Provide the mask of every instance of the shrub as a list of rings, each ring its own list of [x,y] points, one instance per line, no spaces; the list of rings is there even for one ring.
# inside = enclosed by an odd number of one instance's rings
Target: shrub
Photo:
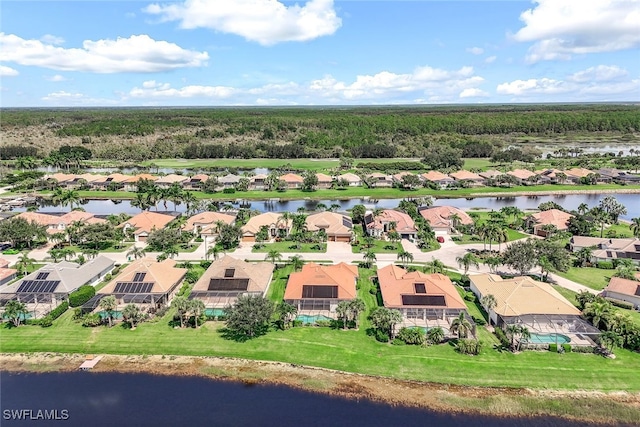
[[[401,346],[406,345],[405,341],[399,338],[395,338],[392,342],[392,345],[396,345]]]
[[[600,269],[614,269],[613,263],[611,262],[603,261],[599,261],[601,262],[597,262],[596,266]]]
[[[507,347],[507,348],[511,346],[511,341],[507,338],[505,333],[502,328],[497,327],[493,330],[496,336],[500,342],[503,347]]]
[[[622,308],[632,310],[635,306],[631,303],[624,301],[608,297],[605,297],[605,300],[609,301],[612,305]]]
[[[580,347],[576,347],[572,348],[572,352],[579,353],[587,353],[591,354],[594,353],[594,348],[589,346],[578,346]]]
[[[50,312],[48,313],[47,317],[49,317],[52,321],[56,319],[62,315],[69,307],[69,302],[65,301],[62,303]]]
[[[476,300],[476,298],[475,294],[472,293],[474,292],[466,292],[464,296],[464,299],[472,302]]]
[[[570,344],[565,344],[567,343],[563,344],[562,343],[562,347],[565,353],[568,353],[572,351],[572,348]]]
[[[79,307],[74,309],[74,314],[73,312],[72,320],[77,321],[83,318],[84,316],[84,312],[83,314],[82,308]]]
[[[550,344],[549,345],[549,351],[554,353],[558,352],[558,345],[554,343]]]
[[[104,282],[108,282],[112,279],[112,275],[111,273],[109,273],[104,276]],[[114,274],[117,274],[114,269],[114,271],[113,275]]]
[[[96,292],[94,287],[89,285],[83,285],[73,292],[69,294],[69,307],[79,307],[88,301],[94,296],[95,296]]]
[[[414,328],[410,328],[402,327],[398,333],[397,338],[401,340],[405,343],[411,345],[423,345],[425,342],[425,334],[422,329]]]
[[[293,327],[299,327],[303,326],[303,322],[299,320],[294,320],[292,323]]]
[[[377,287],[372,285],[369,289],[369,293],[373,295],[376,295],[377,293]]]
[[[83,320],[82,325],[84,327],[94,327],[98,326],[102,324],[102,319],[98,313],[94,313],[96,314],[91,314],[86,316]]]
[[[331,325],[331,321],[327,320],[318,320],[314,323],[318,326],[321,327],[330,327]]]
[[[169,306],[163,306],[155,312],[155,316],[158,317],[163,317],[167,313],[170,308]]]
[[[481,348],[481,342],[474,339],[459,339],[455,347],[458,352],[462,354],[475,355],[479,355]]]
[[[384,331],[379,329],[376,329],[375,336],[376,340],[380,342],[388,343],[390,339],[388,334]]]
[[[233,188],[225,188],[223,191],[224,194],[232,194],[236,192],[237,191]]]
[[[479,326],[483,326],[487,323],[484,318],[473,316],[472,317],[472,318],[475,324]]]
[[[40,326],[43,327],[48,327],[52,326],[53,322],[53,321],[50,316],[47,315],[40,320]]]

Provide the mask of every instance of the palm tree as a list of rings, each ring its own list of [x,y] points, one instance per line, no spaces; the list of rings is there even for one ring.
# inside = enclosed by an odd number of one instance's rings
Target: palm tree
[[[203,301],[197,298],[195,298],[189,301],[189,310],[194,316],[195,324],[195,328],[197,329],[199,327],[198,322],[198,320],[202,315],[205,311],[206,307]]]
[[[593,251],[592,247],[584,247],[582,248],[576,252],[576,257],[579,264],[583,267],[588,263],[591,261]]]
[[[184,328],[185,319],[190,309],[189,305],[189,300],[183,296],[178,296],[173,299],[171,303],[171,308],[175,309],[180,319],[181,328]]]
[[[455,230],[457,231],[457,228],[462,224],[462,220],[458,213],[453,213],[449,218],[450,223],[451,221],[451,227]]]
[[[270,260],[275,267],[276,263],[276,262],[281,260],[282,258],[282,254],[278,251],[274,249],[271,249],[267,254],[265,258],[265,260]]]
[[[397,259],[401,261],[403,265],[403,266],[406,270],[408,263],[413,261],[414,257],[411,253],[405,250],[400,250],[397,255]]]
[[[291,323],[291,322],[296,316],[298,311],[296,306],[283,301],[276,307],[276,312],[278,315],[279,320],[283,330],[287,328]]]
[[[638,218],[632,218],[629,227],[634,236],[640,238],[640,217],[636,217]]]
[[[428,342],[433,344],[437,344],[441,343],[444,339],[444,330],[440,327],[432,327],[434,328],[430,328],[427,332],[427,340]]]
[[[497,267],[501,265],[502,261],[501,257],[497,256],[493,256],[491,257],[487,257],[483,259],[483,264],[489,267],[490,271],[490,272],[495,273],[497,269]]]
[[[217,245],[214,244],[213,246],[208,249],[205,255],[207,260],[208,260],[210,256],[213,256],[213,259],[216,260],[219,258],[221,252],[223,252],[221,248]]]
[[[451,333],[457,333],[459,339],[467,336],[470,331],[471,331],[472,327],[470,323],[466,318],[464,312],[460,312],[458,317],[454,319],[451,323],[450,328]]]
[[[128,321],[131,325],[131,330],[135,329],[136,325],[142,317],[142,313],[139,307],[135,304],[131,303],[124,307],[122,311],[122,315],[124,320]]]
[[[349,308],[354,320],[355,324],[355,329],[358,330],[359,328],[359,315],[366,310],[366,305],[364,301],[360,298],[356,298],[349,302]]]
[[[373,250],[369,249],[363,255],[364,264],[366,265],[366,268],[370,268],[372,264],[376,261],[376,254]]]
[[[480,301],[482,305],[486,310],[490,318],[490,315],[491,311],[496,307],[497,303],[495,296],[491,294],[487,294],[482,297]]]
[[[108,320],[109,324],[109,327],[112,327],[113,318],[113,314],[117,307],[117,302],[115,296],[109,295],[101,299],[99,305],[102,310],[107,313]]]
[[[23,275],[27,274],[28,270],[34,266],[35,260],[29,257],[27,252],[22,252],[19,256],[18,260],[15,265],[15,267],[20,275]]]
[[[592,324],[596,327],[600,329],[607,323],[612,311],[611,304],[607,301],[600,298],[590,303],[587,303],[583,311],[584,316],[591,320]]]
[[[578,213],[582,215],[583,215],[589,210],[589,206],[585,203],[582,203],[578,206],[577,211]]]
[[[467,275],[469,268],[473,265],[477,270],[479,267],[479,258],[471,252],[467,252],[464,256],[455,258],[458,265],[464,269],[464,275]]]
[[[346,330],[347,328],[347,323],[349,318],[350,310],[349,301],[345,301],[343,300],[338,303],[335,310],[337,315],[339,319],[342,319],[343,325],[343,329]]]
[[[431,261],[427,262],[423,268],[423,272],[438,273],[443,274],[446,266],[443,262],[432,257]]]
[[[18,327],[23,319],[25,318],[28,311],[25,304],[17,300],[11,300],[5,305],[4,310],[4,316],[10,320],[15,327]]]
[[[142,258],[146,255],[146,251],[145,248],[139,247],[134,245],[127,253],[127,257],[131,257],[133,256],[136,260],[140,258]]]
[[[298,271],[301,270],[303,265],[304,265],[304,261],[300,255],[294,255],[289,258],[289,263],[293,265],[294,269],[294,271]]]

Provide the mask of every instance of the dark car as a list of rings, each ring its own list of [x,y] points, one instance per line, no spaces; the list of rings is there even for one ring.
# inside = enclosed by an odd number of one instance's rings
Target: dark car
[[[444,237],[440,236],[438,236],[436,240],[438,241],[436,242],[443,243],[444,243],[445,240]]]
[[[0,251],[3,251],[7,249],[11,248],[11,244],[7,243],[4,243],[0,244]]]

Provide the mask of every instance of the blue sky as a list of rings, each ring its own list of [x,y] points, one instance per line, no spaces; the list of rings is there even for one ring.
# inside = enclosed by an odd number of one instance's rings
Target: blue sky
[[[137,1],[3,1],[0,5],[0,103],[1,107],[92,106],[341,105],[640,101],[640,0],[434,1],[362,1],[314,0],[294,2],[271,0],[186,0],[162,2]]]

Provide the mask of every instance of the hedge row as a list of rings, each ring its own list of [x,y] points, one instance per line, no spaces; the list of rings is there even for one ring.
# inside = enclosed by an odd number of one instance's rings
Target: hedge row
[[[90,285],[83,285],[69,295],[69,305],[72,307],[78,307],[82,305],[88,301],[94,296],[95,296],[96,292],[94,287]]]
[[[634,309],[634,304],[624,301],[608,297],[604,298],[612,304],[613,305],[622,308],[632,310]]]

